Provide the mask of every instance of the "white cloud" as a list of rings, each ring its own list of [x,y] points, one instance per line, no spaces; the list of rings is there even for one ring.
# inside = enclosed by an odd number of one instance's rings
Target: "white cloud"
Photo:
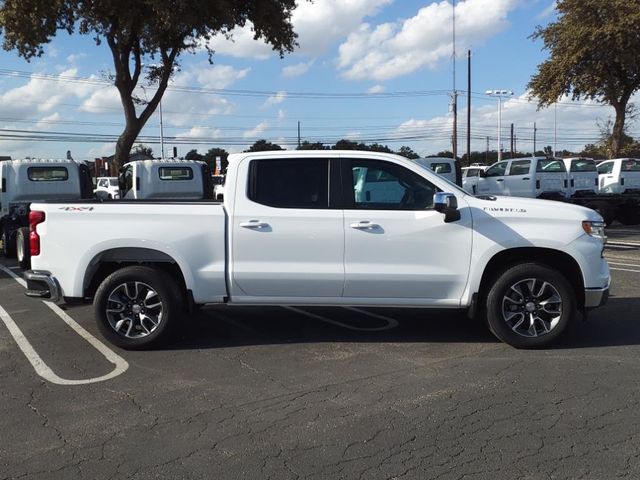
[[[278,119],[281,120],[285,118],[286,118],[286,112],[284,110],[280,109],[278,112]]]
[[[378,85],[380,84],[370,87],[367,91],[367,93],[371,94],[375,94],[382,93],[387,89],[382,85]]]
[[[293,11],[291,20],[295,31],[298,35],[299,48],[295,50],[299,54],[310,56],[318,56],[327,52],[330,47],[354,30],[365,18],[376,14],[383,7],[393,2],[393,0],[315,0],[311,2],[303,1],[298,2],[298,7]],[[233,41],[229,41],[223,35],[218,35],[211,40],[210,45],[217,53],[243,58],[265,59],[276,55],[272,48],[261,40],[255,41],[253,37],[252,24],[248,22],[244,28],[232,30]]]
[[[267,99],[261,107],[265,108],[278,104],[282,103],[287,97],[287,93],[283,91],[280,91],[276,93],[276,94],[269,97]]]
[[[300,76],[307,72],[314,62],[312,59],[311,61],[307,62],[303,62],[292,65],[287,66],[282,69],[282,76],[289,78],[293,77]]]
[[[199,126],[195,126],[188,131],[179,133],[175,135],[177,138],[190,139],[208,139],[213,141],[218,139],[222,137],[222,132],[220,129],[213,127]]]
[[[81,112],[94,113],[115,113],[114,110],[121,108],[120,97],[118,91],[115,86],[107,85],[101,87],[93,92],[90,97],[83,102],[79,109]]]
[[[414,17],[398,22],[386,23],[375,26],[364,23],[339,46],[338,67],[345,78],[355,80],[368,79],[385,80],[405,75],[424,67],[434,68],[440,60],[450,58],[452,50],[451,29],[452,5],[447,0],[421,8]],[[457,46],[462,52],[472,44],[476,46],[506,28],[508,12],[516,6],[518,0],[465,0],[456,5]]]
[[[555,0],[541,12],[537,15],[536,14],[536,19],[538,20],[542,20],[547,18],[552,15],[555,11],[557,7],[557,0]]]
[[[79,53],[75,54],[71,54],[66,57],[66,61],[69,63],[74,64],[83,59],[86,58],[87,54],[85,53]]]
[[[199,68],[196,76],[197,80],[204,88],[215,89],[225,89],[237,81],[246,77],[250,70],[250,68],[242,69],[236,69],[228,65],[215,65]]]
[[[87,153],[90,158],[99,158],[113,155],[115,152],[115,143],[105,143],[95,147],[89,149]]]
[[[254,138],[259,136],[267,130],[270,124],[266,121],[264,121],[260,123],[254,128],[246,131],[242,133],[243,138]]]

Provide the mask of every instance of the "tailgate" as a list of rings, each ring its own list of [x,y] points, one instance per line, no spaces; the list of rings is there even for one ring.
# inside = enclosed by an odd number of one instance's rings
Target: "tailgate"
[[[536,173],[536,183],[537,193],[539,194],[547,192],[560,192],[564,193],[566,190],[567,177],[565,172]]]

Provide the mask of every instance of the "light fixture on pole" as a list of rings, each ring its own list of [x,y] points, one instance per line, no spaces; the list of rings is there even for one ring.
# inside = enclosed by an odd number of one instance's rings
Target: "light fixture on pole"
[[[502,155],[501,132],[501,113],[502,97],[509,97],[514,95],[513,90],[486,90],[485,93],[487,95],[497,97],[499,102],[498,132],[498,161],[502,161]]]

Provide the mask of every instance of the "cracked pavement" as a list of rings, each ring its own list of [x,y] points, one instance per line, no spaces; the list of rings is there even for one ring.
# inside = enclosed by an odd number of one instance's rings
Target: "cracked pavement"
[[[606,254],[611,261],[637,265],[638,272],[613,270],[614,290],[608,305],[591,313],[587,322],[576,319],[567,338],[553,350],[517,351],[494,340],[482,326],[458,314],[407,309],[371,310],[399,321],[396,328],[380,331],[351,330],[278,307],[204,308],[185,328],[182,338],[168,349],[138,352],[115,351],[130,363],[127,372],[107,382],[74,386],[52,385],[37,375],[4,326],[0,324],[0,479],[173,479],[177,478],[272,479],[604,479],[640,477],[640,315],[640,248],[609,246]],[[50,368],[73,379],[102,375],[112,367],[47,308],[22,296],[17,283],[0,274],[0,301]],[[364,327],[380,327],[381,320],[344,309],[308,308],[307,312]],[[68,314],[99,338],[89,304],[67,309]],[[640,234],[626,233],[612,229],[609,238],[640,243]]]

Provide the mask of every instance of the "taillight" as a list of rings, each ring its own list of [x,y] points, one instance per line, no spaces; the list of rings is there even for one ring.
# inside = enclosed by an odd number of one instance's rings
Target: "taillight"
[[[36,256],[40,254],[40,238],[37,232],[37,225],[45,221],[45,213],[41,211],[31,211],[29,214],[29,218],[30,232],[29,236],[30,256]]]

